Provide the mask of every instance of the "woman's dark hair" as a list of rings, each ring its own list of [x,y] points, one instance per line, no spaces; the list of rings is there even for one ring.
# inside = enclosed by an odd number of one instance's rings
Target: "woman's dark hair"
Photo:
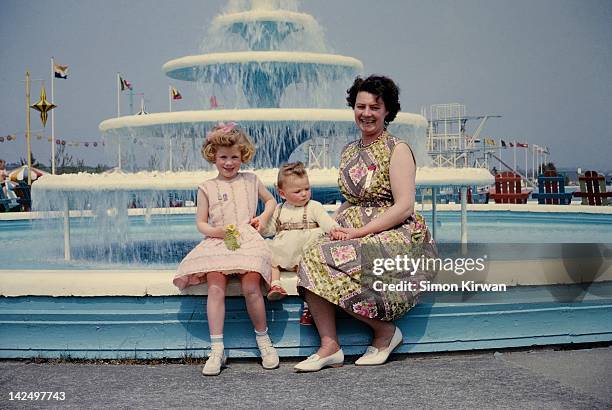
[[[346,96],[347,105],[354,109],[357,95],[361,90],[382,98],[388,113],[385,119],[385,124],[392,122],[401,108],[399,98],[400,90],[393,80],[387,77],[379,75],[371,75],[364,79],[359,76],[355,78],[354,82],[351,87],[347,90],[347,98]]]

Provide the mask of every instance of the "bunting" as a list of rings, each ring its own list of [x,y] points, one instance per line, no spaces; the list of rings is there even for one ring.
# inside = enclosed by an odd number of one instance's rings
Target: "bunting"
[[[104,141],[97,141],[91,140],[87,141],[77,140],[69,140],[58,138],[56,138],[55,142],[57,146],[58,145],[64,145],[78,147],[96,148],[100,146],[105,146]],[[0,136],[0,143],[17,141],[19,137],[17,135],[25,137],[25,133],[11,134]],[[43,134],[35,134],[32,139],[39,141],[52,142],[53,138],[50,136],[45,137]]]

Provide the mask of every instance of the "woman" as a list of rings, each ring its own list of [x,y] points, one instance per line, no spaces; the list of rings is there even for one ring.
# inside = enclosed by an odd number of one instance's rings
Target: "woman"
[[[336,305],[373,329],[373,339],[365,354],[356,361],[355,365],[377,365],[385,362],[392,351],[402,343],[402,332],[391,322],[405,314],[416,302],[417,291],[381,291],[379,286],[372,286],[373,279],[369,257],[373,254],[384,255],[394,259],[396,255],[433,256],[435,247],[422,217],[414,213],[416,161],[408,145],[387,132],[387,125],[394,120],[400,108],[399,89],[391,79],[381,76],[371,76],[365,79],[357,77],[348,92],[347,103],[354,111],[354,120],[361,133],[360,139],[348,144],[341,153],[339,185],[346,200],[334,215],[341,227],[332,232],[332,238],[343,240],[332,241],[326,238],[315,243],[305,250],[298,271],[298,290],[307,302],[319,333],[321,344],[318,352],[295,366],[296,371],[317,371],[326,366],[336,367],[343,365],[344,355],[338,341],[335,321]],[[398,271],[393,278],[416,283],[433,278],[433,272],[417,271],[412,275],[407,271]],[[382,282],[390,277],[380,276]]]

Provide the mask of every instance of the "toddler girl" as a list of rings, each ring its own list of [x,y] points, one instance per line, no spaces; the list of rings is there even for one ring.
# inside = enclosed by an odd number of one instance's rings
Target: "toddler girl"
[[[269,300],[279,300],[288,294],[280,283],[280,269],[291,271],[297,271],[297,266],[300,260],[303,248],[311,241],[316,239],[324,233],[328,233],[338,225],[328,214],[320,203],[311,199],[311,193],[309,181],[304,165],[300,162],[295,162],[282,165],[277,178],[277,189],[280,196],[285,202],[277,206],[265,231],[266,236],[276,235],[269,243],[272,253],[272,285],[267,296]],[[307,306],[305,304],[300,323],[307,325],[312,324],[312,318],[309,313]]]
[[[226,360],[224,352],[223,333],[225,310],[225,291],[229,275],[235,274],[239,276],[248,314],[255,328],[256,340],[261,353],[263,367],[270,370],[279,366],[279,358],[267,333],[266,311],[260,284],[262,277],[269,284],[271,271],[271,254],[259,232],[265,228],[277,202],[253,172],[239,172],[242,164],[251,160],[255,152],[255,148],[245,133],[234,123],[225,124],[220,123],[207,134],[202,150],[203,157],[218,168],[218,176],[205,182],[198,187],[196,221],[197,229],[206,237],[181,261],[173,282],[180,289],[206,282],[208,283],[208,295],[206,307],[211,343],[211,352],[203,370],[203,375],[218,375]],[[266,204],[261,216],[254,217],[259,197]]]

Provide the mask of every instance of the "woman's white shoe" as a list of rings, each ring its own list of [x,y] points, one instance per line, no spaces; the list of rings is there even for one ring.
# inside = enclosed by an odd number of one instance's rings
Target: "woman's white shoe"
[[[388,347],[384,349],[380,350],[372,346],[368,347],[364,355],[359,358],[355,363],[355,365],[379,365],[384,364],[387,360],[389,356],[402,342],[403,337],[399,327],[396,327],[394,334],[392,338]]]
[[[305,360],[301,362],[294,366],[294,369],[299,372],[313,372],[318,371],[325,367],[342,367],[344,360],[344,356],[342,348],[335,353],[329,356],[321,358],[318,354],[314,354],[309,357]]]

